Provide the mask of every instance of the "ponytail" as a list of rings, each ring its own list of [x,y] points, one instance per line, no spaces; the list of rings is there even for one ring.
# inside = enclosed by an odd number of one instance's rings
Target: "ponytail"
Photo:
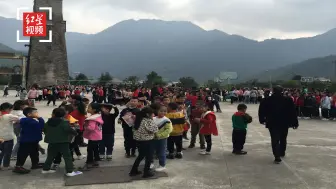
[[[144,108],[136,114],[136,116],[134,124],[134,129],[137,130],[139,129],[141,123],[144,118],[150,118],[150,117],[154,112],[154,110],[153,109],[149,107],[146,107]]]

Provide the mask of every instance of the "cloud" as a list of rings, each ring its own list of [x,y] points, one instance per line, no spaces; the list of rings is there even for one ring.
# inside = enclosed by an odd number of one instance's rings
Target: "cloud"
[[[167,20],[187,20],[195,23],[206,29],[219,29],[228,33],[237,34],[256,39],[261,39],[274,37],[279,38],[294,38],[302,36],[309,36],[321,33],[336,27],[336,14],[333,13],[336,6],[336,0],[94,0],[64,0],[64,17],[67,21],[68,25],[68,30],[73,31],[91,33],[98,32],[120,21],[127,19],[132,19],[153,18]],[[15,17],[16,6],[32,6],[32,1],[22,0],[0,0],[0,16]]]

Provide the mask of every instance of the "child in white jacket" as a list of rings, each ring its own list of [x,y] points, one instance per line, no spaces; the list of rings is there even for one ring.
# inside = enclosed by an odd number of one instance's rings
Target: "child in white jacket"
[[[329,114],[331,107],[331,100],[328,95],[324,94],[323,95],[323,96],[321,100],[321,108],[322,120],[328,120],[329,118]]]
[[[19,117],[19,119],[27,117],[23,114],[23,109],[27,107],[28,107],[29,103],[28,105],[27,101],[22,100],[19,100],[15,101],[13,106],[13,110],[11,113],[11,114]],[[21,130],[20,123],[16,123],[12,126],[14,126],[14,133],[16,136],[16,143],[13,149],[11,157],[11,160],[16,160],[17,153],[19,148],[20,140],[20,134]]]
[[[3,141],[0,145],[0,169],[4,170],[8,170],[11,169],[10,164],[10,160],[13,146],[14,142],[14,138],[13,123],[18,122],[20,118],[16,116],[11,114],[11,113],[13,106],[12,104],[6,102],[0,105],[1,116],[0,117],[0,138],[4,140]],[[3,166],[1,169],[1,165]]]

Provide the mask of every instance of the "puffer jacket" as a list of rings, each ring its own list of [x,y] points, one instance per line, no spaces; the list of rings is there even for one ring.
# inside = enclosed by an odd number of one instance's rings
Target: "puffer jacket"
[[[84,123],[84,130],[83,137],[89,140],[96,141],[102,140],[102,127],[103,123],[104,123],[100,114],[91,115],[91,116],[87,118],[86,119]]]

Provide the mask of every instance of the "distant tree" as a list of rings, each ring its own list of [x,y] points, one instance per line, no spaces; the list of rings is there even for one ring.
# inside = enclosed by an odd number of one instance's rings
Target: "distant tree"
[[[196,82],[194,78],[190,77],[183,77],[179,79],[180,83],[180,86],[184,88],[189,88],[198,87],[198,83]]]
[[[72,77],[69,77],[70,80],[70,84],[75,85],[89,85],[90,83],[90,82],[88,78],[85,74],[81,73],[79,73],[73,80]]]
[[[294,75],[292,78],[292,80],[300,81],[302,77],[301,75]]]
[[[136,76],[131,76],[127,77],[125,80],[124,78],[124,83],[128,84],[126,85],[136,86],[138,84],[139,80],[140,79]]]
[[[110,74],[109,72],[104,72],[106,73],[102,73],[100,77],[98,79],[98,83],[101,85],[106,85],[107,83],[112,81],[113,79],[113,78]]]
[[[296,88],[300,87],[300,83],[296,80],[288,80],[290,81],[286,81],[282,83],[282,86],[286,88]]]
[[[153,71],[149,73],[146,77],[146,81],[145,83],[146,87],[152,88],[153,86],[157,84],[161,85],[165,84],[164,80],[163,80],[162,76],[159,75],[155,72]]]
[[[221,88],[221,83],[219,82],[217,82],[213,80],[208,80],[205,85],[205,87],[212,88]]]

